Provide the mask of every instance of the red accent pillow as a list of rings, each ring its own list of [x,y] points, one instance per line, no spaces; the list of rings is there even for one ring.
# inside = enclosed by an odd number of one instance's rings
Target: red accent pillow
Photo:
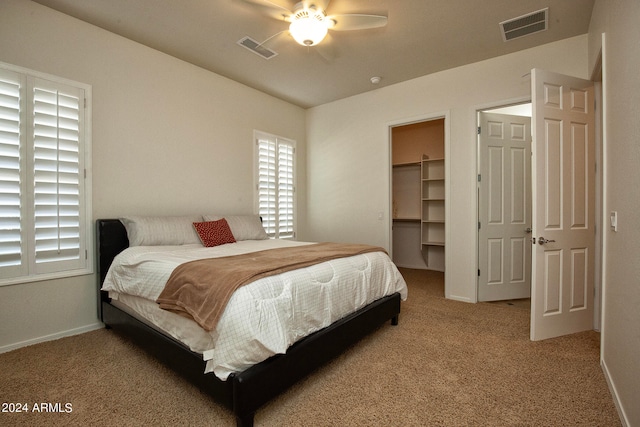
[[[192,224],[199,236],[202,243],[205,247],[211,247],[229,243],[235,243],[236,241],[225,218],[216,221],[198,222]]]

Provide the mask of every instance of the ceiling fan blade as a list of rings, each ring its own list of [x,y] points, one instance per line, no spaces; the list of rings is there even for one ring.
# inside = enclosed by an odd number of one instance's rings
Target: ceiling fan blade
[[[263,14],[279,20],[289,21],[290,16],[293,14],[289,8],[283,5],[270,0],[240,0],[256,8]]]
[[[386,26],[388,18],[386,16],[361,14],[337,14],[326,17],[335,23],[331,26],[328,29],[338,31],[360,30],[383,27]]]

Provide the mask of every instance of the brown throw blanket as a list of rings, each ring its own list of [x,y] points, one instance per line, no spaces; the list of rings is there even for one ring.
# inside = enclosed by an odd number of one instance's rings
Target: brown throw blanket
[[[180,265],[174,269],[157,301],[162,308],[193,319],[205,330],[210,331],[215,328],[233,292],[241,286],[261,278],[316,264],[333,259],[351,256],[369,252],[386,252],[381,247],[357,244],[317,243],[315,244],[272,249],[240,255],[191,261]]]

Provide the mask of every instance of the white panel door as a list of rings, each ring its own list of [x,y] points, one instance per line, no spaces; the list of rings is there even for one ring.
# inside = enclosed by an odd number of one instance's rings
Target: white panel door
[[[594,222],[595,206],[594,90],[592,82],[535,69],[532,73],[533,122],[533,146],[532,187],[533,202],[532,281],[531,314],[531,340],[539,340],[592,329],[593,319],[595,226]]]
[[[479,145],[480,173],[478,186],[479,192],[479,264],[478,301],[506,300],[530,297],[531,285],[531,187],[531,119],[526,117],[487,113],[480,113],[480,130]]]

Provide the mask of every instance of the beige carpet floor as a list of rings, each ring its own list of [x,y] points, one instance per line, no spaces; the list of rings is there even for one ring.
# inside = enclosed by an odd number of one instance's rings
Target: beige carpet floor
[[[443,274],[427,271],[401,269],[409,285],[409,299],[403,303],[399,326],[385,325],[335,360],[316,372],[258,411],[255,420],[256,426],[619,426],[620,422],[599,364],[599,334],[593,331],[539,342],[529,342],[529,310],[521,305],[491,304],[470,304],[443,299]],[[6,409],[9,403],[28,404],[28,413],[0,413],[0,425],[50,426],[175,426],[233,426],[233,416],[205,395],[152,359],[127,340],[106,329],[35,345],[0,355],[0,400]],[[33,412],[33,406],[42,402],[55,409],[71,404],[71,413]]]

